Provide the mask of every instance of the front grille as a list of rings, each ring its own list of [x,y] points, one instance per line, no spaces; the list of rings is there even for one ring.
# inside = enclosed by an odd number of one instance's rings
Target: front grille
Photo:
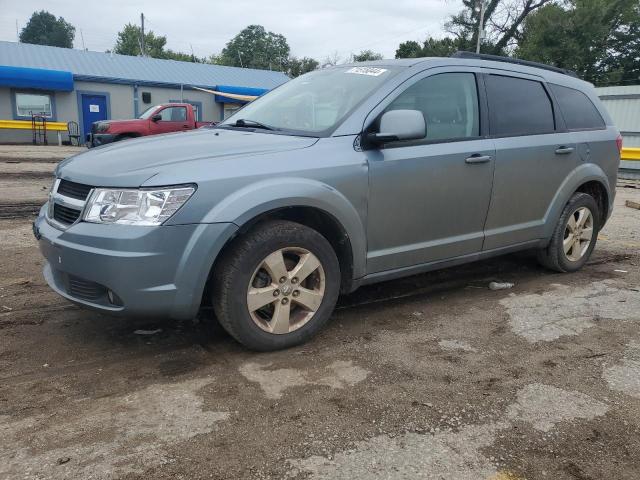
[[[80,200],[86,200],[92,188],[91,186],[77,183],[66,180],[61,180],[57,189],[57,193],[68,197]]]
[[[82,299],[92,301],[98,300],[106,294],[106,288],[97,283],[89,281],[70,275],[68,277],[68,293],[73,296]]]
[[[53,219],[61,223],[69,225],[74,223],[80,215],[81,211],[71,208],[55,203],[53,210]]]

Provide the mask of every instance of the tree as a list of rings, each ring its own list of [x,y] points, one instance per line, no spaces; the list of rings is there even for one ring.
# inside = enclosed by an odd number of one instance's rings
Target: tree
[[[181,52],[176,52],[170,49],[165,49],[167,39],[165,36],[155,35],[153,31],[145,32],[144,39],[144,43],[145,55],[150,57],[164,59],[171,59],[180,61],[201,63],[205,61],[193,55]],[[114,53],[125,55],[136,56],[141,55],[141,28],[133,24],[127,24],[118,34],[114,49]]]
[[[429,36],[425,41],[422,46],[416,41],[409,41],[401,43],[396,51],[396,58],[408,58],[431,57],[444,57],[449,56],[460,49],[459,42],[457,39],[446,37],[442,39],[435,39]]]
[[[363,62],[368,61],[383,60],[383,55],[379,53],[375,52],[371,50],[364,50],[357,54],[352,54],[352,62]]]
[[[21,31],[19,38],[22,43],[54,46],[66,48],[73,48],[73,42],[75,35],[75,27],[69,23],[65,21],[63,17],[57,18],[47,11],[43,11],[33,13],[28,23]]]
[[[142,55],[141,46],[141,30],[139,26],[132,24],[127,24],[118,34],[114,50],[115,53],[124,55],[137,56]],[[157,36],[151,31],[145,33],[144,40],[145,55],[155,58],[164,58],[165,54],[164,50],[167,40],[165,36]]]
[[[337,51],[334,51],[334,52],[326,56],[322,62],[322,66],[324,67],[329,66],[334,66],[342,62],[342,58],[341,57]]]
[[[306,57],[298,58],[292,55],[288,60],[288,64],[287,73],[290,77],[294,78],[314,70],[318,68],[319,62],[312,58]]]
[[[409,41],[401,42],[395,53],[395,58],[417,58],[422,57],[422,46],[416,41],[411,40]]]
[[[180,61],[186,62],[199,63],[204,63],[207,61],[203,58],[199,58],[192,53],[190,54],[182,52],[177,52],[170,49],[164,50],[164,55],[162,58]]]
[[[553,0],[488,0],[484,16],[484,23],[486,34],[482,49],[482,53],[503,54],[513,49],[520,37],[525,19],[534,12]],[[476,46],[480,17],[479,0],[463,0],[463,10],[449,20],[445,27],[459,42],[460,49],[467,50],[473,50]]]
[[[289,58],[290,48],[284,35],[266,31],[262,25],[249,25],[228,42],[219,57],[219,62],[224,65],[252,68],[278,70],[282,71],[286,69],[286,65]]]
[[[640,6],[636,0],[570,0],[563,5],[550,3],[525,20],[521,39],[515,53],[519,57],[574,70],[584,79],[597,84],[604,84],[624,82],[637,82],[640,74]]]

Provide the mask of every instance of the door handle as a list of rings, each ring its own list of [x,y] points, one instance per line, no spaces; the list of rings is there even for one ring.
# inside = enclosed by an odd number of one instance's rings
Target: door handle
[[[477,164],[486,163],[490,161],[492,157],[488,155],[483,155],[475,154],[465,159],[465,163],[470,164]]]
[[[555,152],[558,155],[564,155],[572,153],[574,150],[574,148],[573,147],[569,147],[561,146],[556,149]]]

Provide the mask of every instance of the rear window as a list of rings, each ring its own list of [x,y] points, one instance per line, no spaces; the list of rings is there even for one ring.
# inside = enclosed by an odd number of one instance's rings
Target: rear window
[[[536,81],[512,77],[496,75],[487,75],[486,80],[486,86],[491,116],[490,128],[492,135],[507,136],[539,134],[553,132],[555,128],[554,114],[551,102],[542,84]]]
[[[600,129],[605,128],[605,123],[597,109],[588,97],[581,91],[558,85],[550,84],[550,88],[555,96],[568,130],[595,129]]]

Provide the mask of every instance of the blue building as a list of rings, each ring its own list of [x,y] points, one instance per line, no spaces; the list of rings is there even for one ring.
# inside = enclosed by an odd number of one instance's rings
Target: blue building
[[[242,102],[236,99],[208,93],[192,88],[198,87],[225,93],[245,95],[259,95],[289,80],[285,74],[280,72],[165,60],[19,43],[0,41],[0,120],[25,121],[25,130],[13,130],[0,129],[0,143],[31,142],[30,122],[32,112],[45,115],[50,122],[76,121],[80,126],[82,137],[89,131],[91,123],[98,120],[134,118],[153,105],[170,102],[190,103],[194,106],[198,121],[220,121],[242,106]],[[49,142],[55,141],[53,132]]]

